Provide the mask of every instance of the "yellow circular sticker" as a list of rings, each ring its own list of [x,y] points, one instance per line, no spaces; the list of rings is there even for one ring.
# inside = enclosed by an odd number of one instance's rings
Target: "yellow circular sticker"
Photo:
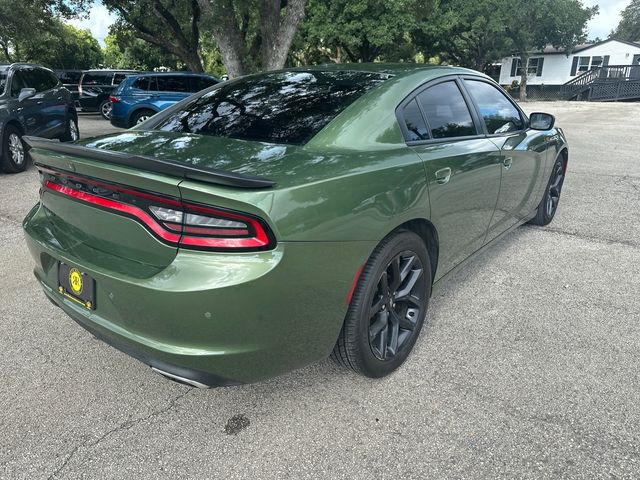
[[[79,270],[73,267],[69,272],[69,276],[68,277],[71,288],[73,293],[77,295],[81,294],[83,289],[83,281],[82,276]]]

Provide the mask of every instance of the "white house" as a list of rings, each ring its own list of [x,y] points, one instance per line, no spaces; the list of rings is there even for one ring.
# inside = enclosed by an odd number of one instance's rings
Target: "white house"
[[[611,39],[596,43],[580,45],[576,47],[569,53],[562,49],[547,47],[543,51],[531,52],[529,62],[527,84],[533,85],[558,86],[597,66],[618,65],[640,65],[640,43],[631,42],[615,39]],[[500,85],[510,85],[514,80],[519,82],[522,71],[519,57],[513,56],[502,59],[499,80]]]

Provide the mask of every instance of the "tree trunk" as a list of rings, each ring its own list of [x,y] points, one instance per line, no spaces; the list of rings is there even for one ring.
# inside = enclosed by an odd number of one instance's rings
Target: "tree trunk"
[[[261,17],[261,35],[262,39],[261,52],[262,69],[267,70],[271,70],[280,69],[284,67],[291,44],[300,23],[304,17],[305,0],[288,0],[284,17],[281,13],[281,0],[262,0]]]
[[[254,54],[259,57],[260,65],[263,70],[283,69],[294,37],[300,23],[304,16],[305,0],[288,0],[284,16],[282,13],[282,0],[260,0],[261,7],[260,14],[260,43],[258,53],[247,44],[247,33],[245,28],[238,24],[236,11],[233,0],[197,0],[201,10],[213,18],[213,36],[220,50],[228,75],[232,78],[249,73],[251,63],[247,59],[253,59]]]
[[[528,72],[528,66],[529,58],[527,53],[521,53],[520,55],[521,69],[522,67],[520,86],[519,99],[522,103],[527,101],[527,92],[526,92]]]

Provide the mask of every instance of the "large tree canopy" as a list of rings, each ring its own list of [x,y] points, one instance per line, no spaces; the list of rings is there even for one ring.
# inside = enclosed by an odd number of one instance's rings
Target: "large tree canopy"
[[[203,71],[202,59],[199,52],[200,42],[200,9],[197,0],[103,0],[103,4],[111,11],[116,12],[119,17],[116,28],[129,29],[133,32],[134,36],[158,47],[181,60],[191,71]]]
[[[410,33],[418,27],[421,21],[432,13],[433,2],[414,0],[309,0],[308,15],[301,28],[301,34],[307,43],[326,50],[331,58],[342,61],[343,53],[349,62],[371,62],[394,50],[398,50],[410,41]],[[410,56],[416,52],[409,52]]]
[[[532,50],[541,49],[548,45],[565,49],[569,51],[579,43],[586,40],[586,24],[598,11],[598,7],[587,8],[583,6],[580,0],[530,0],[519,2],[516,8],[511,0],[500,0],[503,4],[499,8],[503,11],[509,13],[508,19],[505,23],[505,36],[512,41],[514,52],[520,57],[523,68],[520,85],[520,100],[526,100],[527,71],[529,54]]]
[[[620,23],[619,24],[613,33],[614,37],[629,41],[640,41],[640,0],[631,0],[631,3],[622,11]]]
[[[6,62],[28,62],[39,63],[52,68],[89,68],[97,66],[101,60],[102,54],[99,44],[88,31],[77,29],[64,23],[62,19],[82,11],[85,2],[30,0],[23,0],[19,2],[11,0],[0,0],[0,55]]]

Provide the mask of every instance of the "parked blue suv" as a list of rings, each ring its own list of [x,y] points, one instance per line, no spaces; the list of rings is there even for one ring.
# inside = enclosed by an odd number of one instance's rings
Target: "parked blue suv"
[[[110,98],[112,105],[110,121],[115,127],[129,128],[144,121],[156,113],[199,91],[219,83],[219,79],[205,74],[188,72],[171,72],[167,73],[152,73],[129,76],[122,81],[118,87],[112,94]]]

